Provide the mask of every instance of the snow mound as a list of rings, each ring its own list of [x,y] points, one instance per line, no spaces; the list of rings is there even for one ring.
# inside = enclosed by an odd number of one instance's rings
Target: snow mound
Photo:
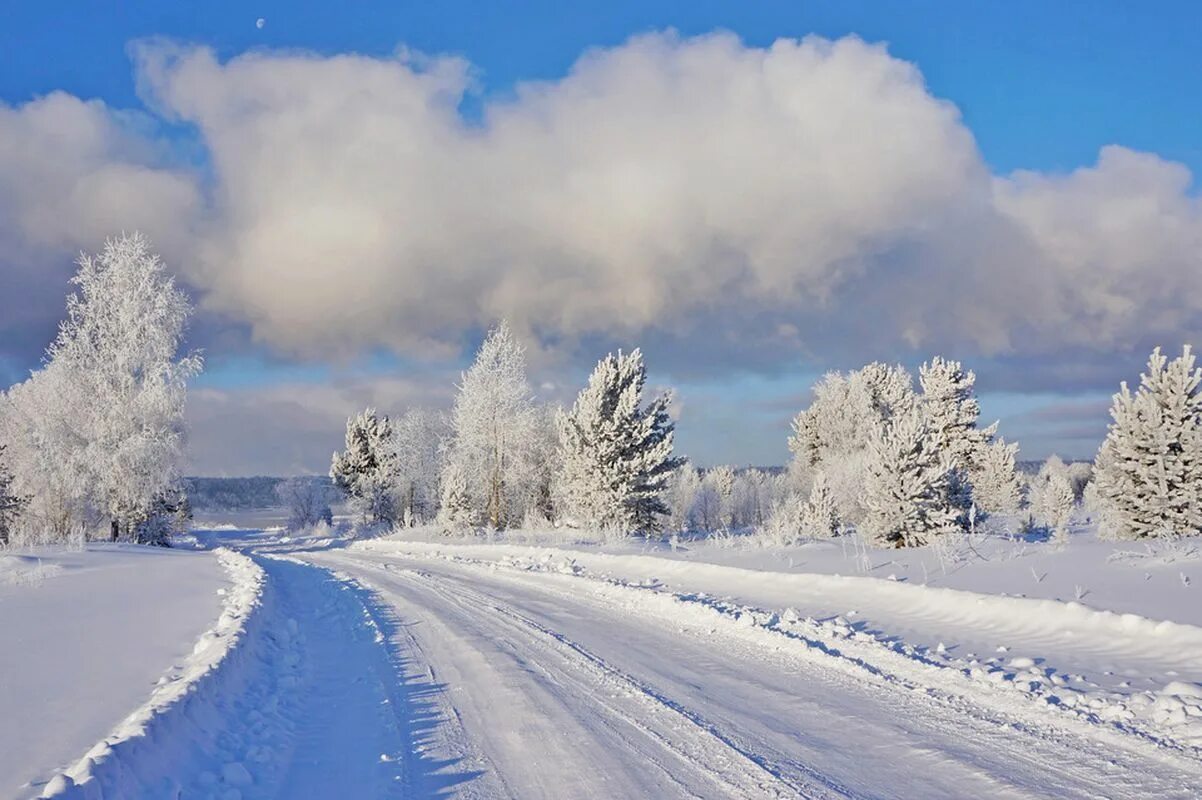
[[[107,736],[93,747],[73,766],[46,783],[41,794],[43,798],[85,798],[91,800],[140,796],[178,797],[179,788],[161,764],[140,756],[174,740],[177,747],[190,738],[184,731],[196,723],[200,705],[207,701],[213,687],[206,685],[220,681],[246,643],[254,638],[251,627],[260,606],[264,580],[263,570],[248,557],[227,549],[218,549],[215,555],[232,580],[234,586],[223,594],[223,610],[215,624],[198,639],[190,656],[160,679],[147,702],[124,720]]]

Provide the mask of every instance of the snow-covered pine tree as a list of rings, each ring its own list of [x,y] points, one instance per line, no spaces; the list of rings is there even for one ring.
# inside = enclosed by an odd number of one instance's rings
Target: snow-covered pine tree
[[[1202,393],[1199,389],[1202,377],[1189,344],[1184,347],[1182,355],[1171,361],[1157,348],[1151,355],[1138,389],[1132,394],[1125,381],[1113,399],[1111,424],[1095,461],[1096,492],[1102,506],[1102,534],[1117,538],[1139,538],[1172,535],[1192,535],[1202,530]]]
[[[68,298],[68,315],[48,352],[49,363],[59,371],[58,389],[68,395],[59,398],[52,411],[68,415],[66,424],[76,435],[62,444],[75,450],[64,456],[84,466],[91,505],[108,519],[112,539],[135,534],[134,527],[148,516],[152,503],[178,483],[184,436],[183,417],[187,380],[201,371],[200,355],[177,356],[191,306],[145,238],[137,233],[108,240],[99,256],[81,255],[73,282],[78,291]]]
[[[824,472],[819,471],[814,475],[809,498],[802,509],[801,526],[806,535],[816,538],[830,538],[839,534],[839,522],[835,502]]]
[[[1049,531],[1057,541],[1063,542],[1067,540],[1069,523],[1076,504],[1072,483],[1064,471],[1041,472],[1034,482],[1030,498],[1030,506],[1031,514],[1035,522]]]
[[[948,478],[949,502],[960,511],[960,524],[967,528],[970,509],[973,503],[972,477],[978,470],[986,449],[996,433],[997,423],[985,428],[979,428],[980,405],[974,393],[975,373],[966,371],[958,361],[936,357],[920,367],[919,379],[922,389],[921,402],[929,435],[950,467]]]
[[[656,397],[645,409],[641,403],[647,375],[640,350],[636,349],[628,354],[609,355],[599,362],[571,409],[557,414],[561,479],[559,493],[566,512],[583,524],[601,528],[650,533],[658,531],[670,510],[663,498],[672,474],[684,461],[673,456],[674,425],[667,414],[669,396]]]
[[[392,426],[387,416],[378,416],[374,408],[369,408],[347,420],[344,452],[333,454],[329,474],[336,487],[348,497],[354,510],[364,523],[394,523],[397,518],[396,453]]]
[[[870,444],[872,455],[864,481],[863,499],[866,515],[858,527],[865,536],[878,544],[898,547],[925,545],[935,537],[958,529],[957,512],[947,501],[947,476],[950,466],[943,461],[926,429],[924,416],[919,408],[915,407],[908,411],[895,414],[888,424],[880,424]]]
[[[467,478],[462,468],[457,462],[451,461],[444,466],[440,480],[440,505],[436,519],[437,523],[447,532],[463,532],[475,526],[476,514],[470,494]]]
[[[984,447],[972,473],[973,501],[978,509],[988,514],[1011,515],[1016,514],[1022,501],[1021,486],[1016,467],[1017,443],[1008,444],[1001,438]]]
[[[0,444],[0,546],[7,546],[11,540],[11,534],[16,521],[25,503],[25,498],[17,493],[13,485],[13,477],[7,465],[6,456],[7,445]]]
[[[527,378],[523,351],[506,322],[502,322],[491,331],[481,346],[474,363],[462,376],[452,415],[453,436],[447,459],[457,464],[467,479],[473,507],[478,509],[491,527],[499,529],[522,520],[529,505],[538,494],[540,430],[544,418],[535,405]]]

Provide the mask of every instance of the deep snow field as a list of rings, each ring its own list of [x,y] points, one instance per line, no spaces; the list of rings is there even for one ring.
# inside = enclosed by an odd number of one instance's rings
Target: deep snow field
[[[514,534],[493,542],[418,529],[356,542],[327,530],[304,536],[211,523],[171,551],[111,546],[0,554],[0,797],[482,797],[549,798],[784,797],[1199,797],[1202,785],[1202,549],[1192,541],[1155,545],[1103,542],[1080,530],[1067,545],[986,536],[938,550],[863,550],[839,540],[768,549],[745,540],[569,544],[557,532]]]

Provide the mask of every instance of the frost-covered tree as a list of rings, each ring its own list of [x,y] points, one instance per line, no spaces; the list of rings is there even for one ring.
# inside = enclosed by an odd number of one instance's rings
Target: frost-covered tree
[[[921,403],[928,432],[944,461],[949,464],[948,482],[949,502],[961,512],[961,525],[967,525],[968,513],[973,503],[973,476],[979,471],[986,449],[993,440],[997,427],[996,423],[986,428],[979,428],[980,405],[974,393],[975,373],[964,369],[960,362],[936,357],[920,367]]]
[[[335,485],[349,500],[352,508],[364,523],[394,523],[397,519],[397,458],[392,426],[388,416],[379,416],[374,408],[368,408],[358,415],[348,418],[345,437],[345,451],[333,454],[329,474]]]
[[[736,474],[732,495],[733,510],[731,515],[740,527],[761,527],[777,501],[779,483],[774,476],[760,469],[748,468]]]
[[[503,322],[490,332],[480,348],[474,363],[462,376],[452,415],[453,436],[447,459],[458,465],[467,479],[473,507],[480,510],[489,525],[499,529],[521,521],[537,493],[540,475],[539,458],[543,417],[534,403],[526,374],[524,352],[507,324]]]
[[[13,485],[14,479],[7,465],[6,453],[7,449],[6,445],[0,443],[0,546],[5,546],[9,544],[15,523],[25,504],[26,498],[18,494]]]
[[[973,501],[978,509],[988,514],[1009,515],[1016,514],[1022,501],[1021,486],[1016,466],[1018,446],[999,439],[985,446],[980,453],[976,466],[972,474],[973,488]]]
[[[880,545],[915,546],[927,544],[935,537],[958,529],[958,512],[948,501],[947,478],[950,467],[942,458],[927,430],[924,415],[917,407],[896,415],[888,423],[880,425],[870,444],[872,455],[864,482],[863,501],[866,513],[858,528],[866,537]]]
[[[839,521],[834,498],[824,473],[819,471],[814,476],[809,497],[802,509],[801,526],[806,535],[816,538],[829,538],[837,535],[839,531]]]
[[[676,469],[669,480],[666,495],[666,503],[669,509],[666,529],[676,532],[692,530],[696,525],[694,517],[695,507],[701,487],[701,478],[699,472],[692,464],[685,462]]]
[[[730,530],[736,528],[735,490],[736,474],[733,468],[727,465],[720,465],[707,470],[705,480],[712,488],[717,501],[718,524],[721,529]]]
[[[87,461],[86,440],[74,423],[76,416],[72,411],[76,393],[67,385],[67,373],[63,364],[49,363],[25,381],[9,389],[0,399],[0,431],[10,444],[9,455],[15,492],[28,498],[28,503],[12,532],[13,540],[29,544],[51,541],[79,540],[105,523],[95,505],[90,478],[91,466]]]
[[[674,425],[667,412],[670,396],[661,394],[644,407],[642,397],[647,375],[640,350],[636,349],[628,354],[609,355],[599,362],[571,409],[558,413],[556,423],[559,435],[560,473],[559,494],[566,512],[583,524],[596,527],[649,533],[658,531],[669,508],[663,499],[672,474],[684,461],[673,456]]]
[[[451,461],[444,466],[440,479],[440,505],[436,522],[448,532],[461,532],[471,529],[476,524],[476,514],[470,494],[467,478],[462,468],[457,462]]]
[[[857,524],[866,513],[862,503],[864,478],[871,457],[870,443],[880,427],[887,426],[896,415],[908,413],[916,403],[911,375],[900,366],[872,363],[845,376],[839,373],[829,373],[814,388],[814,402],[793,421],[793,432],[789,446],[794,455],[790,470],[796,490],[806,493],[815,473],[820,470],[825,474],[841,518]]]
[[[77,290],[68,298],[67,315],[47,353],[47,367],[29,380],[28,392],[17,391],[17,405],[24,404],[24,431],[34,439],[43,459],[55,459],[59,465],[33,470],[29,484],[44,484],[61,507],[53,511],[68,526],[90,527],[101,518],[107,520],[111,538],[139,538],[156,500],[177,486],[185,435],[183,420],[187,381],[202,369],[200,355],[178,355],[191,306],[145,238],[137,233],[108,240],[99,255],[81,255],[73,282]]]
[[[279,483],[276,488],[276,495],[278,499],[288,511],[289,515],[286,525],[289,531],[298,531],[310,528],[321,523],[332,525],[333,515],[330,505],[330,492],[327,484],[313,477],[295,477]]]
[[[399,517],[411,524],[432,520],[437,513],[442,455],[449,437],[449,427],[443,414],[415,407],[398,417],[393,424],[393,436],[396,456],[395,465],[400,506]]]
[[[1139,387],[1133,394],[1124,382],[1113,400],[1111,425],[1095,461],[1096,490],[1102,509],[1102,534],[1120,538],[1139,538],[1170,535],[1192,535],[1202,530],[1202,391],[1202,370],[1195,367],[1195,357],[1187,344],[1181,356],[1171,361],[1157,348],[1151,355]]]
[[[1073,487],[1065,471],[1053,471],[1042,472],[1032,484],[1030,496],[1030,511],[1034,522],[1045,528],[1059,541],[1066,541],[1068,534],[1068,528],[1076,503]]]

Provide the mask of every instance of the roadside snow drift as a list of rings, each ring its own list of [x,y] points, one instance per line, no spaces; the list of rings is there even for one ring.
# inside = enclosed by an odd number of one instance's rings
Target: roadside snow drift
[[[133,546],[94,544],[81,551],[45,548],[0,556],[0,797],[29,796],[38,793],[40,783],[74,762],[130,712],[143,704],[164,672],[174,674],[184,664],[197,639],[221,614],[222,600],[217,591],[229,589],[229,576],[212,554]]]

